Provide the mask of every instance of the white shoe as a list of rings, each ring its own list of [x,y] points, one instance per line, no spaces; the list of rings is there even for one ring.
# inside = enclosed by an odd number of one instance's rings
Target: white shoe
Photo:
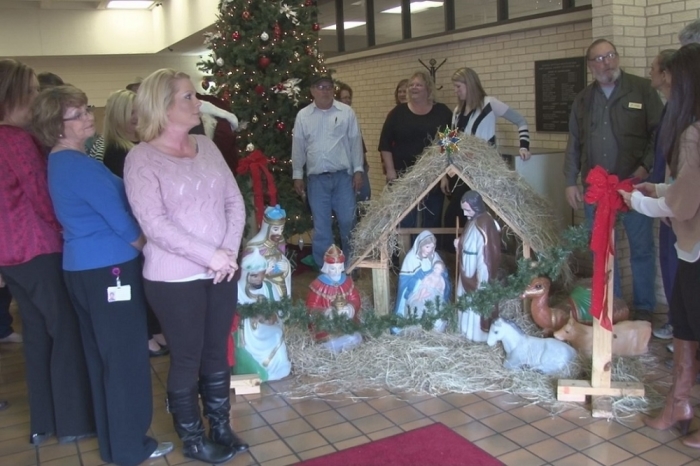
[[[162,442],[160,443],[159,443],[156,449],[150,456],[150,458],[157,458],[165,455],[171,452],[174,448],[174,444],[171,442]]]
[[[673,339],[673,326],[666,322],[663,326],[653,329],[653,335],[658,338],[663,339]]]
[[[666,347],[667,350],[672,353],[674,352],[674,348],[673,343],[669,343]]]

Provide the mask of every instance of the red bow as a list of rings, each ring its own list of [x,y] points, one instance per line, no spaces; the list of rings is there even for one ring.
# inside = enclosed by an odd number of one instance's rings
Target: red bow
[[[258,228],[262,223],[265,205],[262,178],[264,174],[267,186],[267,196],[269,201],[269,205],[273,205],[277,204],[277,191],[273,176],[267,167],[268,161],[267,157],[259,150],[254,150],[250,155],[240,160],[237,167],[237,174],[241,175],[250,173],[251,177],[256,213],[256,219]]]
[[[611,290],[606,290],[606,260],[609,254],[614,256],[615,252],[611,245],[611,237],[614,229],[616,216],[618,211],[626,212],[628,209],[618,190],[631,192],[633,188],[632,182],[628,179],[620,182],[616,175],[610,175],[601,166],[596,166],[589,173],[586,179],[588,186],[585,195],[585,203],[596,205],[590,248],[593,253],[593,272],[591,314],[599,320],[603,328],[612,331],[612,324],[606,311],[607,300],[611,298]]]

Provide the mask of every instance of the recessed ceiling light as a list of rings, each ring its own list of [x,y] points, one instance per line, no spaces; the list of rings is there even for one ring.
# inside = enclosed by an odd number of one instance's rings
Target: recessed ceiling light
[[[148,0],[111,0],[107,5],[107,9],[149,9],[154,3],[154,1]]]
[[[366,22],[354,21],[347,21],[349,22],[344,22],[344,29],[346,30],[362,26],[366,24]],[[322,29],[327,30],[336,30],[338,25],[334,24],[333,25],[327,26],[322,28]]]
[[[410,12],[415,13],[427,10],[431,8],[441,7],[443,4],[443,2],[431,1],[418,1],[410,3]],[[401,14],[401,5],[393,8],[381,11],[381,13],[397,14]]]

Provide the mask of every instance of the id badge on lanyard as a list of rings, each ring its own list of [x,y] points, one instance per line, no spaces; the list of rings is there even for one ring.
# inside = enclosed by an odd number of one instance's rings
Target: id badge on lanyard
[[[108,302],[131,301],[131,289],[130,285],[122,285],[120,279],[120,269],[116,267],[112,269],[112,275],[115,276],[116,282],[116,286],[111,286],[107,288],[107,298]]]

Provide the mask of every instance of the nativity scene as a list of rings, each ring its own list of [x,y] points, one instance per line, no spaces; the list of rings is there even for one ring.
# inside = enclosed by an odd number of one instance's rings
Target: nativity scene
[[[483,390],[494,380],[505,380],[511,393],[526,394],[533,386],[527,377],[561,377],[559,392],[548,392],[542,402],[549,405],[580,398],[579,393],[619,393],[619,383],[615,381],[594,385],[569,378],[590,372],[599,357],[591,344],[598,318],[593,310],[590,288],[574,287],[571,295],[577,297],[574,310],[560,311],[562,305],[548,303],[553,282],[559,287],[572,279],[568,252],[561,254],[562,238],[547,202],[512,171],[492,147],[474,138],[464,137],[446,167],[438,145],[428,148],[422,159],[386,192],[370,202],[351,238],[351,259],[335,245],[326,251],[322,268],[304,290],[297,287],[298,304],[287,304],[285,337],[292,366],[304,367],[304,379],[318,377],[318,385],[303,385],[318,395],[328,386],[320,381],[332,373],[336,389],[349,389],[358,378],[369,387],[381,388],[387,383],[401,384],[401,378],[370,382],[395,351],[410,353],[427,341],[436,348],[449,347],[450,359],[432,359],[424,369],[411,364],[412,377],[430,377],[438,394],[452,385],[435,378],[436,372],[461,378],[461,363],[490,375],[464,381],[469,390]],[[460,199],[464,219],[455,231],[400,229],[400,220],[446,173],[461,177],[471,187]],[[635,323],[632,329],[620,328],[623,339],[616,343],[607,359],[647,354],[650,327]],[[615,300],[613,322],[619,323],[629,315]],[[439,249],[438,235],[451,234],[452,250]],[[624,392],[638,396],[644,395],[640,384],[626,384]],[[547,283],[544,301],[536,301],[536,289]],[[298,323],[310,330],[309,338],[295,334]],[[612,377],[619,377],[628,366],[612,366]],[[393,254],[401,256],[394,273],[390,271]],[[515,238],[516,249],[509,249],[505,237]],[[564,383],[584,387],[562,392]],[[396,204],[396,199],[416,199],[412,203]],[[411,238],[408,249],[399,249],[406,238]],[[588,246],[578,238],[578,248]],[[258,248],[251,240],[246,248]],[[269,235],[258,233],[256,241]]]

